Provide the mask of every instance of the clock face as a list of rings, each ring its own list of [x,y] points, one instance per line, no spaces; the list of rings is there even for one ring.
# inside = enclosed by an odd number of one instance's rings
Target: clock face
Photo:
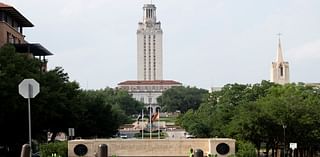
[[[150,22],[145,23],[147,24],[147,27],[152,27],[154,25]]]
[[[148,27],[153,27],[154,24],[150,19],[146,21],[147,28]]]

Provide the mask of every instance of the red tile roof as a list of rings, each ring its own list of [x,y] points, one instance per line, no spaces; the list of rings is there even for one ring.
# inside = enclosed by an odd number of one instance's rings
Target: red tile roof
[[[13,7],[11,6],[10,6],[1,2],[0,3],[0,8],[7,7]]]
[[[127,81],[121,82],[117,85],[181,85],[181,83],[173,80],[129,80]]]

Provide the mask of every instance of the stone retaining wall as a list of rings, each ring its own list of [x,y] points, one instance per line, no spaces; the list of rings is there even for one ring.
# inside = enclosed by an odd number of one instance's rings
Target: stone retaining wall
[[[184,157],[188,156],[191,147],[193,150],[200,149],[204,151],[204,155],[211,154],[215,155],[216,154],[220,157],[226,157],[232,154],[235,154],[235,139],[217,138],[213,139],[152,139],[105,139],[83,140],[73,140],[68,142],[68,157],[77,157],[74,151],[74,147],[79,144],[84,144],[88,149],[88,153],[83,157],[95,157],[95,155],[98,151],[99,144],[106,144],[108,147],[108,156],[116,155],[118,157],[166,157]],[[217,153],[217,145],[223,143],[228,145],[230,149],[229,153],[222,155]]]

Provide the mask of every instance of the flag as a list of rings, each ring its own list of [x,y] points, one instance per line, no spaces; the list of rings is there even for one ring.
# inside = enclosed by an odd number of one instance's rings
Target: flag
[[[136,120],[139,125],[139,122],[142,117],[140,114],[137,118],[137,120]]]
[[[152,113],[151,122],[153,122],[160,119],[160,113],[158,112],[155,112],[153,115]]]

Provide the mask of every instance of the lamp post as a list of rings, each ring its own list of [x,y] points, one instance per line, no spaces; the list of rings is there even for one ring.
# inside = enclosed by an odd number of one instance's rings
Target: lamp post
[[[152,131],[152,123],[151,118],[152,114],[151,107],[151,102],[149,105],[150,112],[149,113],[149,132],[150,140],[152,137],[152,133],[151,135]]]
[[[151,140],[152,137],[152,133],[151,135],[152,131],[152,124],[151,120],[152,112],[152,105],[151,107],[152,100],[151,93],[149,93],[149,101],[148,99],[149,103],[149,111],[150,109],[149,114],[149,123],[150,121],[149,126],[149,134]]]
[[[283,129],[284,133],[283,131],[284,135],[284,157],[286,156],[286,147],[285,134],[285,130],[287,126],[285,124],[281,125],[283,126]]]

